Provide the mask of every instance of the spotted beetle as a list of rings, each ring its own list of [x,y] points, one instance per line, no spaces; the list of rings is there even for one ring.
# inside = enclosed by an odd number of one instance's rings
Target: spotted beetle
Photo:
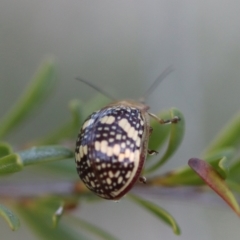
[[[164,120],[159,118],[153,114],[148,112],[149,107],[143,103],[130,100],[124,100],[112,103],[97,111],[92,113],[84,122],[77,139],[75,153],[76,167],[79,176],[88,189],[89,189],[101,198],[113,200],[118,200],[128,192],[133,186],[137,180],[145,183],[146,179],[140,176],[147,156],[147,154],[156,154],[155,150],[148,150],[148,145],[149,137],[152,131],[149,121],[149,116],[154,118],[161,124],[172,123],[176,123],[180,120],[177,116],[168,120]],[[150,93],[162,79],[172,71],[172,68],[167,68],[148,90],[145,96]],[[97,89],[98,88],[83,80],[79,80]],[[101,89],[100,91],[106,95]]]

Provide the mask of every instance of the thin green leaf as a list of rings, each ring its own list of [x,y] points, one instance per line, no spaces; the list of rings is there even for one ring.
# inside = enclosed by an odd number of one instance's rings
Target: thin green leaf
[[[171,118],[173,118],[176,116],[180,117],[181,121],[180,121],[176,124],[171,124],[170,128],[171,127],[169,140],[168,145],[166,151],[159,161],[158,161],[146,170],[145,173],[148,174],[154,171],[155,171],[167,161],[174,153],[177,150],[181,143],[184,135],[185,123],[184,117],[182,113],[179,110],[175,109],[171,109],[170,114],[171,112]]]
[[[20,157],[24,166],[41,163],[45,162],[49,162],[54,161],[71,158],[75,157],[74,156],[73,151],[61,146],[44,146],[40,147],[35,147],[24,151],[18,152],[18,154]]]
[[[239,135],[240,129],[240,114],[238,114],[229,122],[215,138],[210,145],[206,151],[206,153],[210,153],[210,152],[218,150],[223,148],[230,147],[234,148],[238,148],[240,144],[240,133]]]
[[[173,229],[173,231],[176,235],[180,235],[180,229],[177,223],[173,217],[165,210],[154,204],[135,195],[131,194],[129,194],[128,197],[132,200],[138,204],[143,207],[150,212],[163,221]]]
[[[216,169],[223,179],[226,179],[229,173],[229,166],[228,161],[226,157],[223,157],[223,158],[219,160],[218,164],[218,168]]]
[[[37,141],[36,145],[45,145],[54,144],[58,143],[63,140],[74,136],[75,137],[80,128],[82,121],[82,105],[80,101],[78,100],[72,100],[69,105],[70,110],[72,115],[72,119],[67,123],[60,127],[58,129],[51,133],[47,136]]]
[[[44,208],[44,206],[39,206],[39,205],[32,202],[33,203],[19,204],[19,205],[17,209],[19,213],[27,223],[31,226],[31,230],[33,230],[40,238],[44,240],[48,239],[55,240],[84,240],[89,239],[84,236],[78,233],[78,234],[71,228],[64,224],[60,223],[59,224],[56,228],[53,228],[51,221],[51,212],[47,209]]]
[[[195,173],[192,169],[187,166],[185,166],[169,172],[163,175],[158,176],[150,178],[148,178],[148,184],[152,186],[168,186],[166,187],[172,186],[170,187],[177,186],[183,186],[181,185],[188,186],[194,186],[203,185],[204,183]]]
[[[0,158],[1,158],[10,154],[11,152],[12,154],[12,149],[10,145],[4,142],[0,142]]]
[[[78,100],[72,100],[69,105],[70,110],[72,114],[72,120],[60,127],[56,130],[45,137],[36,141],[35,145],[46,145],[59,143],[61,141],[67,138],[76,137],[76,134],[80,131],[81,125],[83,121],[83,117],[85,118],[94,111],[95,111],[101,108],[106,105],[110,101],[101,95],[98,95],[98,96],[92,99],[87,103],[85,104],[83,109],[83,104]]]
[[[18,229],[20,225],[20,222],[17,216],[10,210],[6,207],[4,205],[0,204],[0,214],[5,220],[8,224],[10,228],[14,231]]]
[[[231,166],[230,167],[229,174],[228,178],[232,180],[233,181],[237,182],[239,185],[240,181],[240,158],[238,159],[237,159],[235,163]]]
[[[148,184],[159,186],[175,186],[186,185],[190,186],[203,185],[204,183],[201,178],[198,177],[192,169],[188,166],[184,166],[169,172],[161,176],[158,176],[148,179]],[[223,149],[216,151],[215,151],[205,157],[205,161],[209,162],[223,177],[227,177],[229,171],[228,168],[228,163],[233,157],[236,151],[232,148],[225,148],[227,149]]]
[[[4,117],[0,121],[0,138],[4,137],[25,119],[36,106],[41,102],[46,99],[47,94],[49,94],[51,89],[54,78],[54,65],[52,59],[47,59],[43,64],[40,69],[37,73],[28,87],[19,99],[15,104]]]
[[[64,204],[61,204],[57,210],[55,212],[52,217],[53,225],[54,228],[56,228],[59,222],[59,221],[63,214],[64,210]]]
[[[50,162],[41,166],[44,167],[44,170],[48,170],[56,174],[59,174],[61,176],[64,174],[65,177],[67,175],[69,177],[74,176],[75,179],[76,175],[76,167],[74,163],[73,165],[73,159],[67,159],[63,161],[51,162]]]
[[[213,151],[211,152],[207,155],[205,155],[204,160],[210,163],[214,168],[214,169],[218,171],[218,172],[224,179],[228,177],[229,171],[229,163],[233,158],[236,153],[236,151],[234,148],[228,147],[227,148],[223,148],[216,151]]]
[[[58,208],[63,205],[63,197],[59,196],[54,196],[54,195],[52,196],[48,196],[36,199],[34,202],[34,206],[39,209],[44,209],[45,213],[48,214],[49,214],[50,218],[48,219],[50,224],[51,220],[51,218]]]
[[[229,188],[233,191],[240,193],[240,184],[237,182],[233,181],[230,179],[226,179],[225,181]]]
[[[71,221],[72,223],[77,225],[77,227],[81,227],[83,229],[87,231],[91,234],[93,234],[99,238],[96,239],[111,240],[116,240],[117,238],[113,236],[109,233],[102,229],[94,225],[93,224],[86,221],[78,218],[72,215],[68,215],[68,222]]]
[[[19,155],[15,154],[11,154],[1,158],[0,159],[0,175],[5,174],[7,174],[17,172],[22,170],[23,168],[23,164]]]
[[[218,150],[210,152],[211,153],[205,154],[201,157],[206,161],[212,164],[212,162],[216,161],[218,159],[222,159],[220,158],[225,157],[229,160],[227,161],[231,161],[234,157],[236,153],[236,150],[234,148],[230,147],[225,147],[227,148],[222,148]]]
[[[159,149],[163,144],[166,140],[169,134],[170,130],[170,125],[168,124],[164,124],[166,125],[161,124],[154,119],[151,119],[151,124],[150,124],[153,130],[153,131],[149,139],[149,141],[148,148],[152,150],[159,150]],[[170,113],[169,111],[161,113],[160,112],[159,117],[162,119],[167,119],[171,118]]]
[[[188,163],[191,168],[201,177],[203,181],[219,195],[233,210],[236,213],[240,216],[240,211],[238,203],[233,194],[224,181],[224,180],[212,166],[208,163],[200,159],[195,158],[191,158]]]

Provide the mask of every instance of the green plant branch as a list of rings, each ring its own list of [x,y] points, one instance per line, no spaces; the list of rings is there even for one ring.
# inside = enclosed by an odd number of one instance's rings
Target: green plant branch
[[[12,108],[5,115],[0,121],[0,140],[6,136],[22,122],[39,104],[46,100],[48,95],[50,94],[50,90],[52,89],[54,80],[55,80],[54,75],[55,75],[53,59],[49,58],[44,62],[38,71],[26,90]]]
[[[161,186],[195,186],[188,192],[189,196],[196,194],[197,186],[209,186],[226,201],[235,212],[240,214],[239,208],[236,200],[230,189],[240,192],[240,158],[237,150],[240,144],[240,115],[238,114],[213,142],[205,152],[202,159],[194,158],[189,161],[189,166],[184,166],[165,174],[147,178],[147,185],[136,184],[137,188],[132,191],[138,194],[142,191],[153,190],[159,191],[165,189]],[[31,181],[26,182],[7,184],[1,181],[0,188],[1,199],[14,204],[21,215],[43,239],[48,239],[49,235],[57,239],[87,239],[84,235],[78,235],[72,232],[72,226],[67,222],[62,220],[62,215],[65,210],[74,209],[82,201],[92,202],[101,200],[88,190],[81,180],[74,181],[68,180],[61,182],[58,177],[58,182],[46,184],[41,187],[39,183],[35,185]],[[35,145],[42,145],[44,146],[31,148],[21,151],[15,152],[11,145],[0,141],[0,176],[21,171],[27,166],[46,163],[44,166],[56,174],[74,176],[78,179],[74,165],[74,152],[66,147],[50,145],[66,141],[70,142],[78,134],[83,119],[96,110],[106,105],[109,101],[100,95],[83,105],[79,100],[70,101],[71,120],[59,127],[47,136],[31,142]],[[52,60],[47,59],[39,70],[31,83],[15,105],[0,121],[0,138],[4,138],[22,122],[50,94],[54,81],[54,65]],[[156,151],[166,145],[166,150],[162,157],[157,161],[152,160],[147,163],[145,173],[149,174],[157,171],[163,164],[167,162],[181,144],[184,135],[185,123],[182,113],[176,109],[171,109],[170,117],[180,116],[181,122],[163,127],[156,122],[152,122],[154,130],[149,142],[149,147]],[[167,211],[137,195],[128,194],[130,199],[156,216],[170,226],[176,234],[180,234],[180,230],[175,220]],[[96,226],[70,216],[70,218],[87,231],[107,239],[115,239],[114,237]],[[0,213],[12,229],[16,230],[19,226],[18,217],[4,205],[0,205]],[[176,200],[180,195],[177,187],[170,191]],[[53,219],[56,229],[52,229]],[[69,159],[73,161],[60,161]],[[235,159],[234,163],[230,162]]]
[[[0,174],[4,174],[17,172],[23,169],[23,167],[31,165],[40,164],[41,164],[45,162],[50,162],[65,159],[73,158],[74,156],[73,151],[70,150],[61,146],[44,146],[40,147],[34,147],[30,149],[18,152],[19,153],[13,153],[1,158],[0,159]]]

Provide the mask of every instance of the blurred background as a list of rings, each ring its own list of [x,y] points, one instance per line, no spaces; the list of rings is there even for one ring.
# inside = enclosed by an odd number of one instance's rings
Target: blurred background
[[[65,122],[69,118],[68,101],[75,98],[87,101],[97,94],[94,90],[75,80],[76,76],[89,80],[107,91],[117,98],[139,98],[166,67],[172,65],[175,69],[150,96],[147,103],[151,106],[151,111],[155,113],[174,106],[182,111],[186,119],[186,134],[182,145],[173,158],[160,170],[163,172],[186,164],[189,158],[199,156],[215,135],[239,109],[240,73],[240,17],[239,13],[240,5],[239,1],[167,1],[140,0],[107,1],[47,0],[37,1],[20,0],[16,1],[0,0],[0,118],[17,99],[43,59],[50,55],[56,57],[58,86],[47,106],[43,108],[13,136],[9,140],[16,145],[46,133],[56,126]],[[82,206],[78,213],[81,217],[102,227],[124,240],[139,239],[199,240],[204,239],[232,240],[239,239],[239,218],[225,205],[186,200],[170,199],[160,195],[150,195],[146,197],[169,211],[177,220],[182,230],[182,236],[175,236],[170,229],[140,208],[124,199],[117,203],[102,201],[96,204]],[[22,227],[16,232],[11,232],[0,218],[1,239],[36,239],[22,221]]]

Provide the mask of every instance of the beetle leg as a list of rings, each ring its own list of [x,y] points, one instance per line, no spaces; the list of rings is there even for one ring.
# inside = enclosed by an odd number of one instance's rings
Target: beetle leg
[[[146,177],[142,176],[139,177],[139,182],[144,183],[142,184],[146,184],[147,180]]]
[[[181,119],[177,116],[175,116],[171,119],[164,120],[158,117],[154,114],[150,113],[148,113],[149,115],[150,116],[157,120],[160,124],[170,124],[174,123],[174,124],[179,122]]]
[[[151,135],[153,131],[153,129],[150,125],[149,130],[149,135]]]
[[[154,155],[158,154],[158,152],[154,150],[149,150],[148,148],[148,154],[150,155]]]

